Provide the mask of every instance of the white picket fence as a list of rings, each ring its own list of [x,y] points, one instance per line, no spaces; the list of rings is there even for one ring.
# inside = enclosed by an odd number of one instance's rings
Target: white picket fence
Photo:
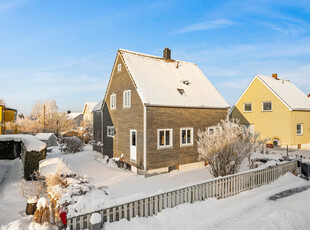
[[[236,195],[244,191],[267,184],[274,181],[282,175],[288,172],[291,172],[297,168],[297,160],[296,160],[259,170],[253,170],[249,172],[241,173],[213,179],[207,182],[171,191],[165,193],[126,203],[96,211],[96,212],[101,214],[102,220],[101,226],[107,221],[114,222],[124,218],[128,220],[137,216],[140,217],[147,217],[155,215],[164,209],[168,208],[172,208],[181,204],[188,203],[193,203],[196,201],[202,201],[209,198],[224,198]],[[67,224],[72,230],[90,228],[90,217],[93,212],[78,216],[69,218],[68,217]]]

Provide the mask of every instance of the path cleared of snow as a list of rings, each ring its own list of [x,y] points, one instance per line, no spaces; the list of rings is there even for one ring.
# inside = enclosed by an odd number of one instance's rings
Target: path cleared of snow
[[[25,216],[26,200],[21,194],[21,192],[17,184],[20,183],[23,177],[22,163],[20,159],[16,159],[14,160],[0,160],[0,187],[1,185],[0,192],[0,226],[9,223],[14,220],[18,219],[22,216]]]
[[[217,230],[232,230],[249,229],[254,230],[258,229],[263,230],[305,230],[309,229],[310,223],[309,212],[310,214],[310,189],[299,192],[275,201],[267,199],[273,195],[287,190],[310,185],[310,182],[304,180],[294,176],[289,172],[275,182],[240,194],[236,196],[220,200],[210,199],[192,204],[186,204],[178,206],[172,209],[167,209],[163,211],[156,216],[147,218],[134,218],[130,221],[124,220],[112,223],[105,223],[103,229],[106,230],[131,229],[140,230],[144,229],[153,230],[161,229],[178,230],[192,229]]]

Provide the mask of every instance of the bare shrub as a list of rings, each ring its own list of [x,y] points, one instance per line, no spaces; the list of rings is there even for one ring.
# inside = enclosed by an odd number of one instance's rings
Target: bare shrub
[[[71,153],[79,152],[84,150],[84,146],[83,142],[80,138],[73,136],[72,137],[68,137],[62,138],[60,142],[61,142],[60,149],[62,152]]]
[[[37,171],[36,171],[32,174],[31,179],[31,181],[21,180],[23,181],[18,184],[21,190],[22,196],[27,199],[32,198],[30,197],[35,197],[38,199],[42,197],[46,194],[44,177],[40,175],[41,174]]]
[[[197,143],[198,145],[197,149],[199,154],[199,159],[202,159],[206,161],[210,164],[210,172],[214,177],[223,176],[236,173],[239,169],[241,164],[244,159],[248,158],[250,166],[250,159],[251,153],[264,143],[266,141],[260,141],[259,138],[260,134],[255,132],[254,133],[249,129],[242,126],[238,121],[234,120],[222,120],[216,127],[213,133],[209,133],[207,129],[204,131],[199,130]]]

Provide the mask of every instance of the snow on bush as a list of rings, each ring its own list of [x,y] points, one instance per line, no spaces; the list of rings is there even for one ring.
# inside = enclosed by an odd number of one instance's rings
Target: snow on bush
[[[199,158],[204,160],[210,164],[210,173],[215,177],[222,176],[237,173],[243,160],[247,158],[250,160],[251,153],[254,151],[265,142],[265,140],[261,141],[259,139],[260,134],[255,132],[254,133],[249,129],[242,126],[238,121],[234,120],[222,120],[216,127],[213,133],[210,133],[207,129],[204,131],[199,130],[197,143],[198,145],[197,149],[199,153]]]
[[[101,221],[102,219],[100,214],[98,213],[93,213],[90,218],[90,223],[93,225],[100,223],[101,223]]]
[[[97,157],[96,160],[105,165],[106,165],[111,168],[118,168],[118,166],[115,160],[116,159],[110,158],[109,157],[105,155],[103,158]]]
[[[71,153],[79,152],[84,150],[84,146],[83,141],[79,138],[75,136],[71,136],[73,137],[64,137],[61,141],[60,149],[62,152]]]

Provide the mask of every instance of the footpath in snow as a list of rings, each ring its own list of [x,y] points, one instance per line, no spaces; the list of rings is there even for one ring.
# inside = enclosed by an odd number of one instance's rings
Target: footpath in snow
[[[130,221],[124,220],[117,222],[109,223],[105,223],[103,229],[106,230],[132,229],[140,230],[144,229],[153,230],[161,229],[178,230],[186,229],[225,230],[238,230],[242,229],[261,230],[306,230],[310,229],[310,220],[309,216],[310,210],[310,195],[309,182],[297,177],[290,173],[287,173],[275,182],[249,191],[244,192],[236,196],[220,200],[214,199],[210,199],[192,204],[184,204],[171,209],[166,209],[161,212],[157,216],[145,218],[134,218]],[[275,200],[271,199],[276,195],[280,197]]]

